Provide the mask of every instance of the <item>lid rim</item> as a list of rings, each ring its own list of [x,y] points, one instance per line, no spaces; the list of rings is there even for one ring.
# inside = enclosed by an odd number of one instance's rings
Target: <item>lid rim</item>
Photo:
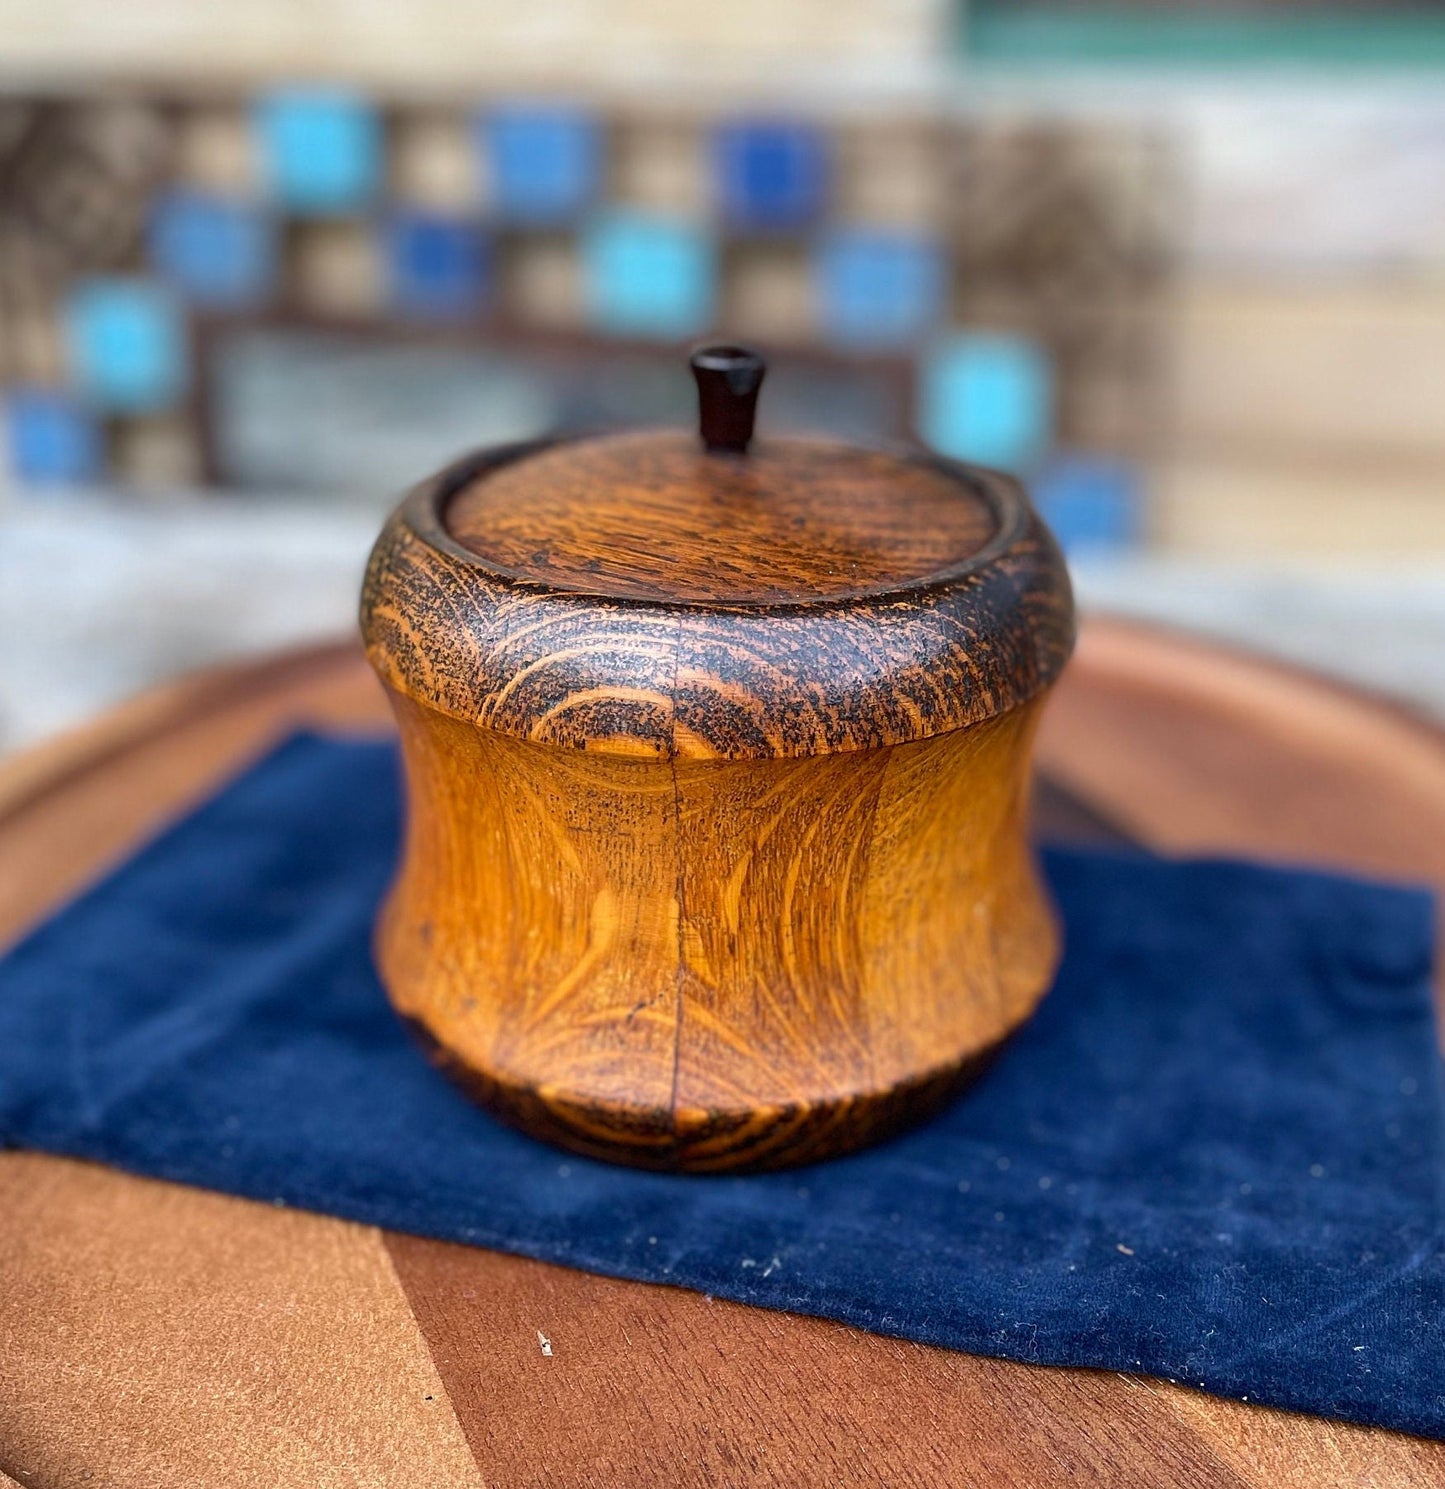
[[[464,456],[407,491],[398,512],[415,536],[450,557],[521,593],[613,605],[660,614],[689,612],[785,615],[843,610],[862,604],[882,604],[948,589],[987,569],[1020,540],[1034,514],[1021,484],[1007,472],[962,463],[901,441],[859,442],[849,448],[897,459],[956,481],[987,506],[995,529],[982,547],[950,565],[899,581],[793,600],[654,597],[581,587],[544,579],[498,564],[459,541],[446,525],[446,511],[451,502],[477,480],[536,455],[599,437],[595,431],[495,445]]]
[[[363,590],[360,623],[368,657],[393,692],[433,711],[544,747],[677,761],[799,758],[896,746],[968,728],[1026,705],[1053,685],[1073,649],[1074,621],[1071,588],[1061,553],[1017,481],[1004,475],[940,460],[943,469],[977,485],[1005,519],[987,544],[944,573],[863,594],[761,603],[590,594],[507,573],[450,536],[443,519],[450,495],[482,473],[556,441],[536,441],[474,452],[412,489],[384,527],[373,549]],[[939,460],[910,450],[909,459]]]

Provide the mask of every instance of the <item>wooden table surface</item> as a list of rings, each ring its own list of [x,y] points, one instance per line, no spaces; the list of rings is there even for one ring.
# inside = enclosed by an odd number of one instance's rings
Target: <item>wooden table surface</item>
[[[844,1485],[1439,1485],[1445,1482],[1445,1445],[1221,1400],[1146,1378],[998,1362],[870,1335],[830,1323],[733,1305],[676,1289],[623,1282],[110,1172],[84,1163],[24,1153],[0,1154],[0,1480],[39,1489],[243,1486],[661,1486]],[[1219,852],[1298,860],[1445,885],[1445,739],[1426,723],[1327,683],[1185,639],[1094,620],[1047,715],[1040,746],[1042,816],[1086,834],[1106,824],[1162,852]],[[205,675],[147,696],[77,733],[0,765],[0,939],[9,940],[291,727],[387,729],[382,701],[356,648],[339,644]]]

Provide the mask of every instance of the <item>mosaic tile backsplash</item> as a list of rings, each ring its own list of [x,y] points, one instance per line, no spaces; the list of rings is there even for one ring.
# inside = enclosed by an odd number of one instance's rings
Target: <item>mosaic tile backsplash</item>
[[[396,463],[347,457],[375,445],[378,420],[408,452],[407,418],[442,455],[478,439],[671,415],[678,347],[709,333],[752,338],[766,346],[784,384],[818,393],[774,400],[771,415],[878,437],[919,436],[943,452],[1030,474],[1069,542],[1133,542],[1141,498],[1133,461],[1148,438],[1169,241],[1152,203],[1171,164],[1161,141],[1142,129],[980,120],[600,109],[567,99],[498,99],[418,106],[344,90],[291,88],[235,101],[15,99],[0,107],[0,367],[5,458],[19,483],[195,481],[341,490]],[[608,396],[584,394],[602,376]]]

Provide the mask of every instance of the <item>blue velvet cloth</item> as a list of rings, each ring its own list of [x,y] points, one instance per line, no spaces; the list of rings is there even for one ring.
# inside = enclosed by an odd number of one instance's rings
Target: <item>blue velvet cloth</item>
[[[0,1139],[153,1175],[632,1278],[661,1281],[981,1354],[1153,1373],[1226,1395],[1445,1437],[1445,1268],[1441,1255],[1445,1112],[1430,1002],[1431,909],[1424,893],[1227,862],[1164,863],[1138,855],[1052,851],[1046,866],[1068,929],[1059,986],[982,1082],[933,1124],[855,1158],[763,1177],[687,1178],[630,1172],[562,1154],[493,1123],[429,1067],[391,1014],[368,960],[369,923],[394,861],[398,828],[397,766],[389,746],[298,737],[39,929],[0,963]]]

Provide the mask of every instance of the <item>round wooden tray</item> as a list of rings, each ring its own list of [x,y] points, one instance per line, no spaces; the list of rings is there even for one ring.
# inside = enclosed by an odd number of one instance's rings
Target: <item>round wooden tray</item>
[[[158,1183],[40,1154],[0,1154],[0,1473],[25,1486],[429,1486],[946,1485],[1437,1485],[1445,1481],[1445,1445],[1223,1401],[1150,1379],[1079,1370],[1044,1369],[941,1351],[845,1328]],[[1219,852],[1325,864],[1445,886],[1445,737],[1399,710],[1319,680],[1190,640],[1094,620],[1044,722],[1038,814],[1053,831],[1075,836],[1123,834],[1164,852]],[[0,937],[7,941],[292,727],[388,729],[381,697],[357,649],[339,644],[207,674],[149,695],[72,735],[0,765]]]

